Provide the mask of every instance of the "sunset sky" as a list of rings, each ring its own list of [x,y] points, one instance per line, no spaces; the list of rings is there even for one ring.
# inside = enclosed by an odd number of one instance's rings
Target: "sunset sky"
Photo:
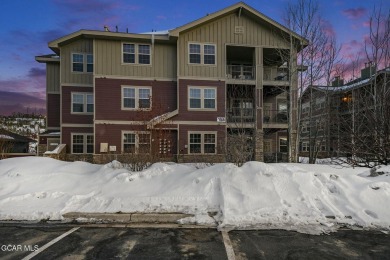
[[[102,30],[105,24],[114,30],[117,25],[120,31],[125,32],[141,33],[153,30],[161,30],[172,29],[238,2],[237,0],[182,0],[158,1],[146,0],[141,1],[129,0],[11,0],[2,0],[0,14],[0,116],[14,112],[26,112],[28,106],[30,111],[44,112],[45,102],[45,65],[35,62],[36,55],[52,54],[51,50],[47,46],[47,42],[81,29]],[[384,10],[390,10],[390,0],[319,0],[322,18],[326,21],[327,31],[336,35],[339,44],[342,44],[342,53],[347,63],[356,57],[363,47],[363,39],[368,33],[368,18],[372,11],[374,6],[380,7]],[[282,17],[285,7],[289,0],[248,0],[244,2],[271,18],[282,23]]]

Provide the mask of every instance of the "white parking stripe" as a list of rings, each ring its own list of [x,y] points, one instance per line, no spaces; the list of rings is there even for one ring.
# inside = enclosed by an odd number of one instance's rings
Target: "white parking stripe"
[[[24,258],[21,260],[28,260],[37,255],[41,252],[48,248],[49,247],[62,239],[80,228],[81,227],[75,227],[67,232],[52,240],[46,244]]]
[[[220,232],[222,233],[223,240],[225,247],[228,259],[229,260],[234,260],[236,259],[232,244],[230,239],[228,235],[228,232],[224,231]]]

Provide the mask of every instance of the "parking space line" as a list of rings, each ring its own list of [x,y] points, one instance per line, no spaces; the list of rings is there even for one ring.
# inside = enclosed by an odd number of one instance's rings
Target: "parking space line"
[[[236,259],[232,244],[231,240],[230,239],[227,231],[221,231],[223,239],[223,240],[225,247],[228,259],[229,260],[234,260]]]
[[[22,259],[23,260],[28,260],[39,254],[39,253],[43,251],[49,247],[62,239],[80,228],[81,227],[75,227],[65,233],[54,239],[49,242],[32,253]]]

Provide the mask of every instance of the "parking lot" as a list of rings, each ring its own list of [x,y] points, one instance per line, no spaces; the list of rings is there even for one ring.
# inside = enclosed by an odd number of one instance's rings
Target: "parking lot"
[[[144,259],[390,259],[390,235],[375,231],[359,231],[343,230],[327,235],[314,236],[295,232],[278,230],[262,230],[222,232],[209,228],[183,227],[175,225],[131,225],[94,225],[32,224],[2,223],[0,227],[0,259]]]

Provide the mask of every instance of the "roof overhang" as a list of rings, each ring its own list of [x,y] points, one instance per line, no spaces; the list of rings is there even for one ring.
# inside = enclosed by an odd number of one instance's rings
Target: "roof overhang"
[[[125,33],[121,32],[99,31],[93,30],[80,30],[75,32],[52,41],[48,43],[49,48],[53,50],[55,53],[59,54],[60,47],[64,45],[79,39],[111,39],[129,41],[127,40],[132,40],[144,42],[152,41],[159,42],[166,42],[172,40],[168,35],[155,34],[151,33],[145,34]]]
[[[50,54],[49,55],[45,55],[37,56],[35,58],[36,61],[40,63],[59,63],[60,61],[60,57],[58,55],[54,55]]]
[[[245,14],[261,23],[265,23],[269,25],[275,29],[286,35],[292,36],[295,44],[298,48],[298,50],[302,49],[308,45],[308,40],[279,23],[246,4],[242,2],[238,3],[226,8],[211,14],[206,15],[206,16],[194,21],[174,29],[169,31],[170,36],[178,37],[180,33],[193,29],[195,27],[200,26],[206,23],[217,19],[221,17],[229,14],[236,13],[239,15]]]

